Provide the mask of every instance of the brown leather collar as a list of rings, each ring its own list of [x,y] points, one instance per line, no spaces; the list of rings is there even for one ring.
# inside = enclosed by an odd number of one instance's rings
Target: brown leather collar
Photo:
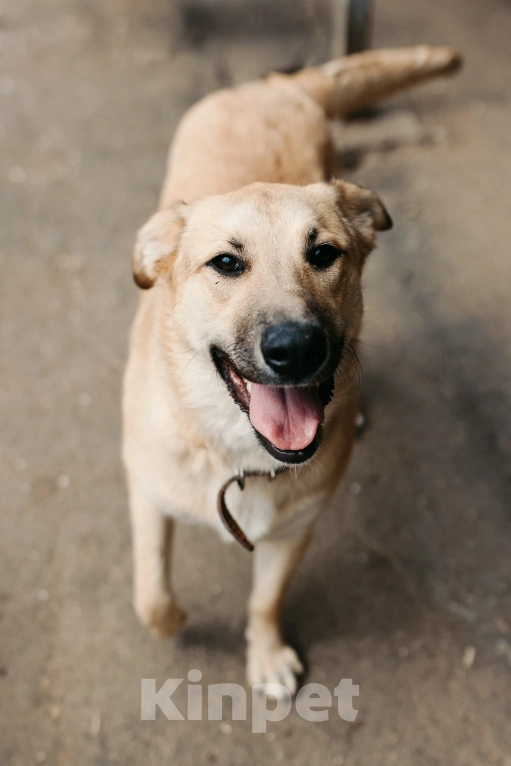
[[[227,529],[233,536],[247,551],[254,551],[254,546],[246,536],[238,524],[232,516],[226,505],[225,498],[226,491],[232,483],[237,482],[240,490],[244,490],[246,478],[257,477],[266,477],[270,481],[274,480],[277,475],[289,470],[288,467],[283,467],[271,472],[257,471],[256,470],[242,471],[229,478],[222,486],[218,494],[217,505],[218,512],[222,521]]]

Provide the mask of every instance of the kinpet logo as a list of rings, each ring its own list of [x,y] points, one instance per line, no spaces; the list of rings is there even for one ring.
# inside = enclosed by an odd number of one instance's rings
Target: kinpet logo
[[[344,721],[354,722],[359,711],[353,708],[353,697],[359,696],[359,686],[352,683],[352,679],[342,679],[332,692],[336,700],[336,704],[329,689],[324,684],[312,683],[304,685],[298,692],[294,701],[287,687],[277,683],[258,684],[251,687],[251,720],[253,733],[266,733],[268,722],[279,722],[287,718],[294,704],[297,712],[307,722],[319,722],[329,720],[330,708],[335,707],[338,716]],[[192,669],[188,672],[187,703],[186,711],[179,710],[172,697],[184,679],[167,679],[160,689],[156,689],[156,679],[148,678],[141,679],[141,720],[147,721],[156,719],[158,707],[169,721],[199,721],[204,720],[223,721],[223,700],[227,697],[231,699],[232,721],[248,721],[247,704],[247,691],[244,686],[234,683],[220,683],[207,686],[207,706],[203,705],[204,689],[200,683],[203,673],[197,669]]]

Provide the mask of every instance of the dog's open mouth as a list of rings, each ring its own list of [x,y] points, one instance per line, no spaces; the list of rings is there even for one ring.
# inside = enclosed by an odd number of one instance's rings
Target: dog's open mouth
[[[321,436],[321,425],[324,420],[324,409],[332,397],[334,386],[334,377],[315,385],[280,387],[251,382],[239,374],[229,359],[215,351],[212,357],[227,386],[229,393],[238,405],[248,416],[261,444],[276,459],[285,463],[295,464],[304,462],[312,457],[320,444]]]

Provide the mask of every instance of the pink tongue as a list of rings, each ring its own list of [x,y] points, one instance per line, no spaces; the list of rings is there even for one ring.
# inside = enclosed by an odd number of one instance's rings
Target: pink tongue
[[[313,440],[316,434],[318,426],[324,419],[324,408],[320,400],[317,386],[280,388],[252,383],[250,402],[250,418],[252,425],[276,447],[282,450],[301,450],[308,446]]]

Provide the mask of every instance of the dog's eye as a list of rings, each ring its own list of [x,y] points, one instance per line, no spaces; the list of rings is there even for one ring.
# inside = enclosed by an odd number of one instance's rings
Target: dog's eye
[[[243,263],[233,255],[226,253],[217,256],[210,260],[207,265],[212,267],[219,272],[230,275],[237,275],[243,271]]]
[[[334,261],[338,259],[342,255],[342,251],[333,245],[329,244],[321,244],[323,245],[314,246],[308,253],[307,258],[310,264],[317,269],[325,269],[332,265]]]

